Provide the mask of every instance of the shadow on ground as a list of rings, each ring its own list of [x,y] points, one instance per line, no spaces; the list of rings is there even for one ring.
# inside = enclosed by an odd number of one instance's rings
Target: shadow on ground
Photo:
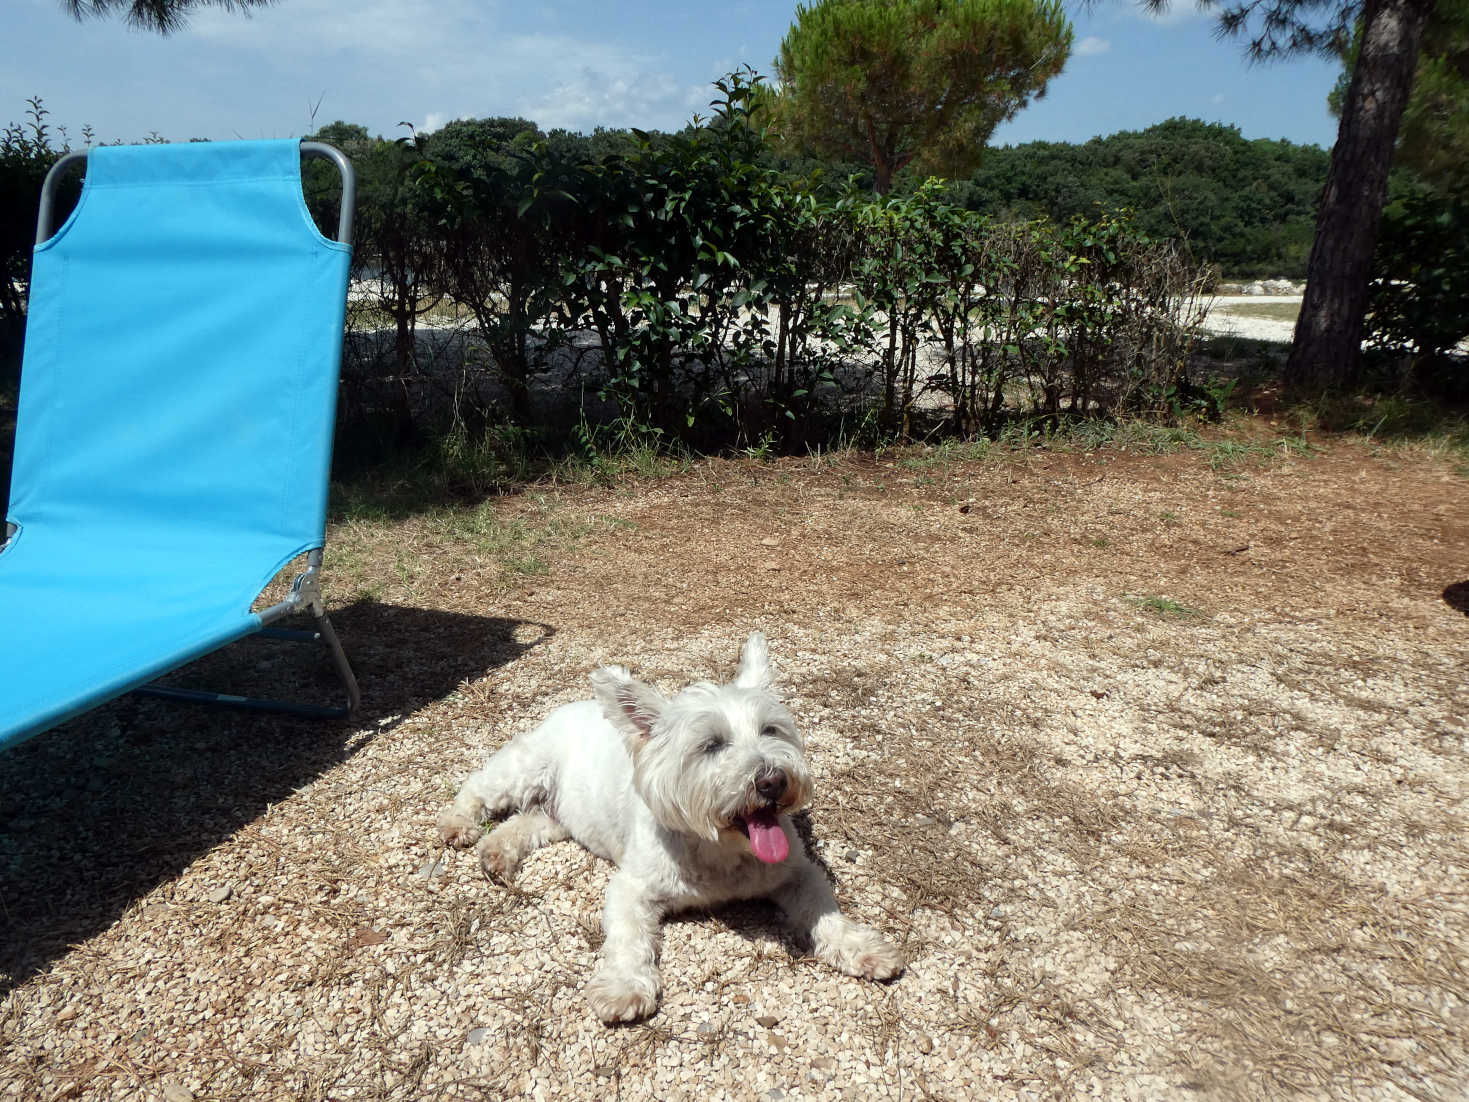
[[[1443,600],[1452,607],[1469,616],[1469,581],[1462,581],[1447,586],[1442,593]]]
[[[545,624],[363,602],[331,613],[362,686],[362,711],[352,722],[323,722],[186,705],[135,696],[124,697],[0,755],[0,997],[72,947],[109,927],[129,906],[290,794],[346,759],[411,713],[528,651],[554,634]],[[173,682],[234,692],[285,695],[335,703],[340,694],[330,661],[314,648],[252,638],[179,671]]]

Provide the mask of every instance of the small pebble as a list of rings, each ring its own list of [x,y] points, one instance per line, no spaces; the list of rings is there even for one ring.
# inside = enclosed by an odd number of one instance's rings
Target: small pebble
[[[209,902],[217,904],[222,903],[230,898],[233,890],[231,885],[225,884],[212,889],[208,894],[207,898]]]
[[[432,880],[443,876],[448,871],[449,863],[447,851],[424,863],[419,869],[417,874],[420,878]]]
[[[491,1032],[487,1027],[477,1027],[469,1032],[467,1036],[467,1043],[471,1045],[478,1045],[484,1042]]]
[[[768,1015],[763,1015],[756,1018],[757,1024],[767,1029],[772,1029],[781,1022],[779,1017]]]

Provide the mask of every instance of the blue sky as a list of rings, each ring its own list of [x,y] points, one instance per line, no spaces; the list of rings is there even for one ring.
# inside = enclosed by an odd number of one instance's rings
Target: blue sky
[[[708,106],[715,78],[746,62],[766,74],[793,17],[796,0],[750,0],[725,4],[551,0],[537,4],[494,0],[285,0],[248,16],[206,10],[194,16],[188,29],[167,38],[129,29],[117,18],[76,24],[55,0],[3,0],[0,23],[5,60],[0,69],[0,122],[22,118],[28,97],[39,96],[76,145],[85,125],[101,140],[291,137],[340,118],[388,136],[401,135],[400,121],[430,130],[455,117],[521,115],[548,127],[589,130],[598,125],[674,129]],[[1046,94],[995,133],[995,145],[1035,140],[1077,141],[1182,115],[1237,125],[1247,138],[1282,138],[1330,146],[1336,131],[1324,103],[1337,69],[1314,58],[1251,67],[1237,43],[1213,38],[1213,19],[1182,3],[1164,18],[1149,17],[1126,0],[1099,0],[1089,9],[1068,7],[1077,35],[1072,57]]]

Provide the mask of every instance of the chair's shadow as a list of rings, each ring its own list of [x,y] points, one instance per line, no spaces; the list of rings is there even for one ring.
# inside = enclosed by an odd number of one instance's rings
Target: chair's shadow
[[[0,755],[0,996],[46,967],[69,948],[109,927],[130,905],[281,800],[420,708],[536,646],[554,632],[544,624],[360,602],[330,614],[362,685],[362,711],[349,724],[194,706],[135,696],[124,697]],[[248,694],[303,696],[327,704],[341,699],[325,650],[251,638],[179,671],[175,682]]]

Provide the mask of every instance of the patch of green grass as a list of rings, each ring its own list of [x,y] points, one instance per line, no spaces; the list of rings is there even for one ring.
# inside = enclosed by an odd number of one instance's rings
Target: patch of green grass
[[[475,431],[460,427],[415,450],[390,453],[387,459],[337,480],[332,487],[332,519],[338,522],[391,520],[444,507],[477,502],[538,483],[614,486],[631,478],[661,477],[688,471],[693,458],[682,450],[664,448],[657,433],[631,431],[623,424],[592,428],[584,425],[568,440],[561,437],[553,447],[545,439],[508,425],[494,425]]]
[[[691,467],[693,457],[681,443],[669,441],[660,430],[640,424],[630,417],[623,417],[606,424],[593,424],[583,418],[572,434],[577,445],[554,464],[550,472],[554,480],[582,485],[597,484],[612,486],[630,476],[641,478],[663,477],[685,472]]]
[[[1315,402],[1297,404],[1290,411],[1291,418],[1304,429],[1313,428],[1326,431],[1357,434],[1375,443],[1388,446],[1411,445],[1447,459],[1457,466],[1469,464],[1469,417],[1462,408],[1427,398],[1398,393],[1327,396]]]
[[[476,503],[442,504],[420,510],[407,524],[418,553],[398,552],[374,573],[373,562],[384,563],[380,545],[393,537],[394,518],[360,516],[347,521],[329,543],[329,567],[333,576],[365,598],[382,599],[387,591],[412,594],[435,576],[435,555],[425,555],[421,548],[453,548],[453,557],[502,577],[539,577],[551,573],[555,565],[599,532],[636,530],[636,523],[622,518],[585,514],[562,506],[554,495],[541,495],[528,499],[499,497]]]
[[[524,556],[510,556],[503,560],[504,567],[513,573],[525,576],[540,576],[549,573],[550,565],[548,561],[538,555],[532,554]]]
[[[1209,464],[1212,470],[1218,471],[1225,468],[1232,468],[1247,460],[1254,460],[1258,463],[1269,459],[1273,453],[1268,447],[1257,442],[1233,440],[1219,440],[1211,442],[1207,450]]]
[[[601,485],[611,487],[629,478],[651,478],[664,477],[686,472],[692,466],[692,457],[685,455],[671,455],[651,446],[640,446],[620,451],[569,454],[550,467],[549,476],[553,481],[579,485]]]
[[[339,522],[391,520],[458,502],[475,501],[510,490],[543,476],[547,463],[537,459],[527,435],[508,426],[494,426],[475,433],[462,428],[443,436],[416,450],[392,452],[385,461],[359,470],[333,484],[331,496],[332,519]]]
[[[992,454],[995,444],[986,437],[972,440],[948,439],[933,445],[923,446],[904,456],[899,462],[900,467],[912,470],[924,470],[953,463],[985,460]]]
[[[1155,595],[1151,596],[1127,596],[1127,600],[1136,607],[1164,618],[1195,619],[1205,615],[1202,611],[1185,605],[1170,598]]]
[[[1072,437],[1089,449],[1108,447],[1154,455],[1170,454],[1182,450],[1201,450],[1205,445],[1195,428],[1185,424],[1172,424],[1140,418],[1134,418],[1113,422],[1094,421],[1085,427],[1079,424],[1073,432]]]
[[[1205,445],[1196,428],[1186,424],[1170,424],[1146,418],[1127,418],[1116,420],[1101,418],[1062,419],[1058,424],[1048,417],[1016,419],[1004,425],[993,439],[949,440],[904,449],[897,466],[914,470],[945,466],[952,462],[975,461],[1005,457],[1040,450],[1063,453],[1084,453],[1109,449],[1124,450],[1159,455],[1185,450],[1200,450]]]
[[[498,501],[489,501],[473,507],[447,507],[436,512],[432,520],[433,531],[444,540],[491,559],[518,573],[543,573],[549,568],[540,552],[541,548],[574,546],[598,528],[598,522],[581,518],[572,518],[552,510],[542,498],[539,515],[506,517]]]
[[[325,566],[332,580],[334,594],[340,595],[350,590],[356,599],[381,600],[384,590],[380,583],[369,583],[370,554],[368,548],[359,539],[339,539],[328,540],[325,555]]]
[[[1270,442],[1227,439],[1212,441],[1207,448],[1210,467],[1216,472],[1224,472],[1251,460],[1258,467],[1284,456],[1308,456],[1316,450],[1302,435],[1280,437]]]

